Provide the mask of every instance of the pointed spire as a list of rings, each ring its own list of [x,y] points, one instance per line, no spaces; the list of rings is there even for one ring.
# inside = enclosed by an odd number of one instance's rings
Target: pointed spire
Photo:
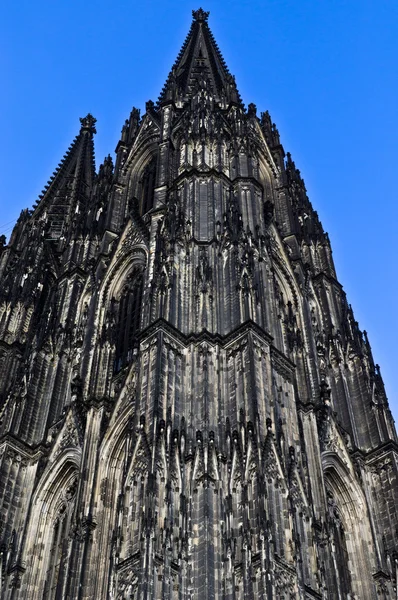
[[[71,220],[73,214],[81,213],[87,205],[95,175],[94,149],[93,136],[96,132],[95,125],[96,119],[90,114],[80,119],[81,126],[79,134],[75,138],[44,188],[37,201],[32,215],[34,219],[44,217],[47,223],[47,230],[46,237],[53,239],[58,239],[65,233],[65,228]]]
[[[180,101],[187,101],[198,89],[205,89],[211,93],[217,101],[232,102],[242,104],[240,96],[235,84],[235,80],[229,71],[208,24],[209,13],[200,8],[192,11],[193,21],[185,41],[180,51],[158,100],[158,105],[177,96]]]

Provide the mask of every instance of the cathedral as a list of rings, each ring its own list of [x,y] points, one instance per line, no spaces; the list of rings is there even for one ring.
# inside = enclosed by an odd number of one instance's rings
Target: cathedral
[[[329,238],[309,200],[303,180],[289,153],[285,152],[270,114],[245,105],[208,25],[209,12],[194,10],[191,27],[156,103],[148,100],[144,114],[134,107],[122,130],[114,161],[109,155],[95,172],[94,160],[95,118],[90,114],[80,120],[80,129],[32,209],[23,210],[8,241],[0,238],[0,587],[3,600],[392,600],[397,597],[398,549],[398,441],[378,365],[374,363],[366,331],[361,331],[335,271]]]

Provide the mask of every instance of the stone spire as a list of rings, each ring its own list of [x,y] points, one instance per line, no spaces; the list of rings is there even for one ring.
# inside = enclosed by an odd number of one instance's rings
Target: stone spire
[[[49,239],[59,239],[65,232],[65,227],[73,214],[78,214],[84,210],[88,203],[95,175],[94,150],[93,136],[96,132],[95,126],[96,120],[90,113],[80,119],[81,126],[79,133],[75,138],[45,186],[36,203],[32,215],[34,219],[44,217],[47,221],[47,235]]]
[[[159,104],[177,96],[180,101],[185,101],[192,97],[198,89],[205,89],[219,102],[223,100],[228,103],[233,102],[241,105],[241,99],[235,83],[235,79],[229,71],[208,24],[209,13],[200,8],[192,11],[193,19],[189,32],[174,64],[159,98]]]

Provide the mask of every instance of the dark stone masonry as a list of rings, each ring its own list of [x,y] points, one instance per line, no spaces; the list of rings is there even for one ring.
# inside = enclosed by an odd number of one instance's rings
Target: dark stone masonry
[[[398,531],[397,438],[378,365],[374,363],[366,332],[361,331],[335,272],[329,238],[307,196],[304,182],[290,155],[285,153],[268,111],[259,115],[253,103],[246,109],[208,25],[208,14],[200,8],[157,102],[148,101],[143,115],[134,107],[123,127],[114,163],[109,155],[95,173],[94,160],[95,118],[89,114],[33,209],[22,212],[9,241],[0,240],[0,548],[1,598],[5,600],[161,600],[326,599],[391,600],[397,597]]]

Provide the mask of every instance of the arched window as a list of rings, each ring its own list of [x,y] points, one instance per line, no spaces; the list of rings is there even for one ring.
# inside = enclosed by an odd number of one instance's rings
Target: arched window
[[[131,275],[122,292],[119,302],[117,322],[116,324],[115,355],[114,370],[117,372],[131,362],[134,347],[136,343],[137,335],[140,325],[141,306],[142,302],[143,280],[141,273],[136,272]]]
[[[51,546],[49,562],[47,571],[45,587],[43,596],[44,600],[56,598],[60,595],[63,586],[64,578],[64,574],[67,550],[67,536],[69,528],[70,512],[65,504],[60,508],[60,513],[54,524],[53,534]]]
[[[336,569],[337,569],[340,582],[340,586],[343,597],[349,597],[347,596],[351,591],[351,576],[348,567],[348,554],[344,527],[339,519],[335,519],[333,523],[333,532],[335,551]]]
[[[63,590],[66,583],[65,579],[67,566],[69,534],[71,523],[77,484],[77,479],[68,488],[60,505],[57,509],[55,519],[53,525],[52,536],[49,542],[51,544],[43,594],[43,600],[56,600],[63,597]]]
[[[154,193],[156,182],[156,157],[154,157],[144,169],[141,181],[141,185],[140,204],[139,202],[141,216],[148,212],[153,206],[154,202]]]
[[[345,530],[340,513],[332,493],[329,489],[327,493],[328,496],[329,530],[332,547],[333,575],[332,572],[327,573],[328,577],[329,589],[339,589],[341,598],[348,598],[352,591],[351,586],[351,576],[349,568],[349,557],[347,547]]]

